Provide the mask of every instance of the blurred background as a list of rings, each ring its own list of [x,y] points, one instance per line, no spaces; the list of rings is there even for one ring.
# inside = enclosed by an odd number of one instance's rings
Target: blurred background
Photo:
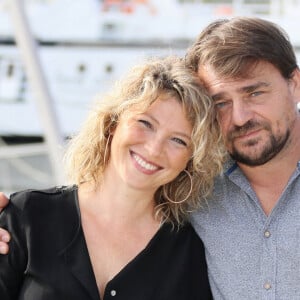
[[[167,54],[177,54],[183,56],[185,51],[204,26],[214,19],[221,18],[230,18],[237,15],[262,17],[277,23],[287,31],[295,48],[299,63],[300,51],[300,35],[298,31],[300,20],[300,0],[229,0],[225,1],[211,0],[78,0],[0,0],[0,190],[8,193],[27,188],[38,188],[65,183],[61,156],[66,140],[78,130],[87,113],[94,98],[104,92],[134,64],[149,56],[163,56]]]

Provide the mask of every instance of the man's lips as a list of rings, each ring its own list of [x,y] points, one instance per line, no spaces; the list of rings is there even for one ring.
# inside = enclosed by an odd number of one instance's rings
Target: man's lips
[[[260,130],[256,130],[248,132],[247,132],[236,137],[239,138],[250,138],[256,136]]]
[[[261,128],[257,128],[255,129],[242,131],[242,130],[232,132],[229,137],[229,140],[233,141],[234,140],[239,140],[253,138],[261,131]]]

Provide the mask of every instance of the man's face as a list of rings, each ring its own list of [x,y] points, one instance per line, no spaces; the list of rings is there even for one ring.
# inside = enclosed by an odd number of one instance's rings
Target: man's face
[[[198,73],[213,99],[226,146],[231,156],[237,161],[243,164],[251,166],[256,166],[261,165],[267,162],[288,146],[290,142],[290,136],[295,126],[296,120],[300,123],[297,108],[297,104],[299,92],[299,76],[297,75],[290,80],[283,78],[279,71],[270,63],[261,61],[249,72],[250,76],[247,78],[221,78],[210,66],[204,65],[199,68]]]

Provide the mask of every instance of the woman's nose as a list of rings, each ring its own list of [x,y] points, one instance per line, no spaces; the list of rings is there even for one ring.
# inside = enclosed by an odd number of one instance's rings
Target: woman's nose
[[[149,155],[155,157],[159,156],[163,152],[164,142],[161,138],[157,137],[153,138],[147,142],[145,147],[148,152]]]

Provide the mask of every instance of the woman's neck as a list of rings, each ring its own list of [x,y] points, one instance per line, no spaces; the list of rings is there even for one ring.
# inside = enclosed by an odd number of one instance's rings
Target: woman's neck
[[[101,184],[97,185],[90,183],[86,183],[79,186],[79,194],[80,206],[94,214],[100,217],[104,220],[124,223],[128,223],[143,221],[155,221],[154,205],[155,206],[153,195],[144,191],[139,191],[124,187],[119,185],[116,189],[116,184],[111,184],[105,181]]]

